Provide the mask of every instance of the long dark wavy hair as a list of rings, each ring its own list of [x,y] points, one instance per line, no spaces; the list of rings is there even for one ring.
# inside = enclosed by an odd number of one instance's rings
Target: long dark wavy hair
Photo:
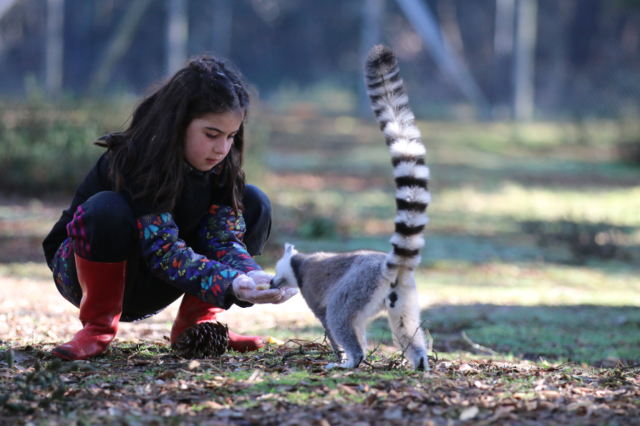
[[[94,144],[110,149],[111,159],[110,178],[114,180],[117,192],[123,189],[130,191],[135,199],[141,199],[149,202],[155,212],[172,212],[182,190],[184,181],[184,152],[186,130],[191,121],[210,113],[240,112],[245,118],[248,111],[249,95],[239,72],[232,69],[224,61],[208,56],[202,56],[191,60],[187,66],[179,71],[153,93],[141,101],[134,111],[129,127],[124,132],[108,134]],[[222,169],[216,180],[222,193],[236,213],[242,208],[242,197],[245,185],[245,175],[242,167],[244,156],[244,121],[235,136],[231,149],[223,161]]]

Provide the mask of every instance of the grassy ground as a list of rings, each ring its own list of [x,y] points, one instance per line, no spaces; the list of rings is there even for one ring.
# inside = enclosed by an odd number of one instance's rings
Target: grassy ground
[[[292,342],[247,356],[231,354],[195,365],[168,350],[164,336],[168,335],[177,305],[142,323],[123,324],[112,350],[77,372],[56,370],[46,351],[78,329],[77,312],[56,293],[38,245],[69,200],[62,198],[27,199],[6,197],[0,200],[0,353],[15,348],[16,366],[0,363],[1,395],[9,395],[0,423],[13,424],[81,423],[146,424],[492,424],[627,424],[638,415],[640,344],[640,218],[639,169],[617,162],[613,147],[618,129],[610,123],[588,123],[581,126],[536,124],[528,127],[471,123],[419,123],[428,151],[433,199],[422,264],[416,276],[425,327],[430,331],[437,356],[429,373],[414,373],[404,368],[383,316],[369,327],[370,365],[348,373],[322,369],[331,359],[322,345],[322,329],[299,297],[280,307],[233,308],[222,317],[234,331],[270,336]],[[394,211],[390,161],[377,127],[350,117],[319,117],[303,107],[286,116],[254,115],[249,130],[247,176],[269,194],[274,206],[274,229],[260,263],[271,269],[287,240],[303,251],[369,249],[388,251]],[[51,371],[37,373],[65,384],[64,396],[47,408],[35,408],[42,399],[50,398],[57,387],[26,385],[20,381],[35,371],[38,362]]]

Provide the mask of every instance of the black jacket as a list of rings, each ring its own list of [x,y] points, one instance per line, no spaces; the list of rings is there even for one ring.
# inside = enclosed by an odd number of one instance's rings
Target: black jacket
[[[217,173],[223,165],[216,166],[211,172],[201,172],[185,163],[186,177],[181,195],[172,213],[174,219],[179,230],[179,238],[185,241],[188,246],[194,246],[197,235],[197,227],[203,216],[214,203],[225,204],[224,200],[216,181]],[[50,265],[60,244],[68,237],[66,227],[72,219],[78,207],[92,196],[103,191],[115,191],[115,184],[109,177],[110,164],[108,151],[99,158],[96,164],[78,187],[69,208],[63,211],[62,215],[43,242],[43,247],[47,264]],[[121,191],[121,193],[129,203],[133,210],[136,218],[153,212],[150,204],[139,199],[135,200],[128,191]]]

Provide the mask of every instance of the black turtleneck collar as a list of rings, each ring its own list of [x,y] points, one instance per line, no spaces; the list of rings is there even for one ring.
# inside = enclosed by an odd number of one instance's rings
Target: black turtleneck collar
[[[208,171],[201,171],[192,166],[186,159],[183,162],[184,169],[188,175],[199,177],[207,178],[211,174],[219,175],[223,167],[223,163],[218,164]]]

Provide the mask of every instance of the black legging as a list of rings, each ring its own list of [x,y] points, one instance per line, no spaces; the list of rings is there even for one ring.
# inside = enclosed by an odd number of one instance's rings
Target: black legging
[[[154,276],[147,267],[140,255],[138,241],[138,230],[133,212],[123,197],[115,192],[106,191],[94,195],[81,205],[83,226],[90,248],[90,253],[82,253],[82,247],[75,248],[80,256],[92,261],[113,263],[128,260],[121,321],[136,321],[154,315],[178,299],[185,292]],[[252,257],[260,254],[269,236],[271,227],[271,205],[267,196],[255,186],[246,185],[243,200],[243,214],[246,224],[246,230],[243,241]],[[68,284],[56,283],[62,295],[78,307],[81,296],[77,275],[74,256],[70,255],[65,259],[61,259],[63,250],[59,250],[53,261],[54,274],[64,267],[68,276]],[[73,239],[62,244],[73,243]]]

